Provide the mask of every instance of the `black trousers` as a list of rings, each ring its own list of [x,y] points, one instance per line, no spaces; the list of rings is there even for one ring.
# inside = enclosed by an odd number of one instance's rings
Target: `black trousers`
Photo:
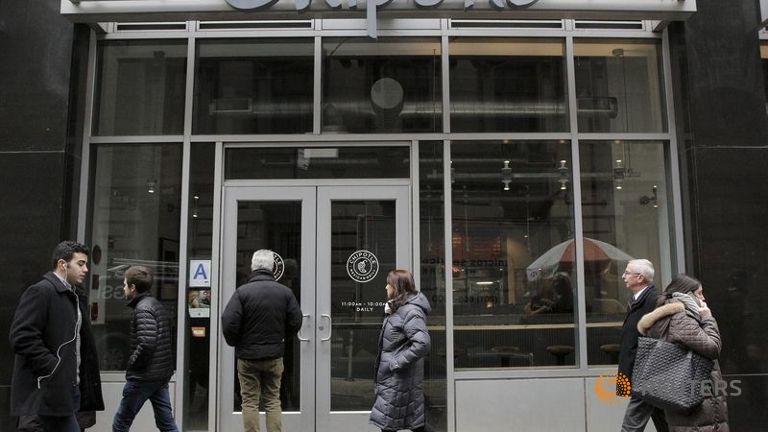
[[[424,426],[419,427],[414,429],[410,429],[413,431],[411,432],[425,432],[426,430]],[[383,429],[380,431],[385,432],[396,432],[398,431],[388,430]]]
[[[624,432],[643,432],[648,421],[652,419],[657,432],[668,432],[669,430],[663,410],[662,410],[644,402],[638,397],[632,396],[627,407],[623,421],[621,431]]]

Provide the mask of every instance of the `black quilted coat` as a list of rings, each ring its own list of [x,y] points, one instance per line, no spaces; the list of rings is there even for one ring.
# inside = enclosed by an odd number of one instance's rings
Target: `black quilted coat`
[[[238,359],[255,360],[263,360],[280,358],[284,355],[286,340],[290,341],[302,326],[302,312],[293,292],[287,287],[275,281],[272,271],[261,269],[252,273],[247,283],[238,287],[228,303],[222,315],[222,332],[227,343],[235,348],[235,354]]]
[[[389,430],[413,429],[425,425],[425,410],[423,384],[424,372],[424,360],[430,349],[430,338],[425,321],[431,309],[425,296],[420,293],[409,299],[395,311],[388,315],[384,320],[378,343],[378,352],[375,368],[375,400],[369,421],[380,429]]]
[[[128,305],[134,309],[131,323],[130,338],[130,355],[126,371],[126,379],[138,381],[168,381],[172,375],[174,370],[174,359],[172,343],[172,330],[165,309],[160,301],[146,293],[139,293]]]
[[[670,432],[729,432],[726,398],[723,392],[718,392],[714,390],[718,385],[722,385],[722,377],[717,359],[720,355],[721,341],[719,330],[715,319],[709,314],[705,317],[700,319],[692,317],[686,314],[683,304],[673,299],[645,316],[638,322],[638,330],[641,334],[651,337],[657,338],[683,346],[705,357],[716,361],[710,377],[713,390],[705,397],[701,406],[686,414],[670,411],[665,411],[666,418],[670,428]]]

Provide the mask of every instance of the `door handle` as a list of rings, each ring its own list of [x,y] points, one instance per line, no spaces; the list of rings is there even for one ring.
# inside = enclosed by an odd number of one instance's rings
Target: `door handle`
[[[302,319],[301,326],[297,335],[298,340],[302,342],[307,342],[311,339],[307,338],[303,338],[301,335],[301,331],[303,327],[304,319],[305,318],[310,318],[310,314],[304,314],[302,317]]]
[[[327,318],[327,319],[329,323],[329,329],[327,338],[321,338],[321,341],[326,342],[326,341],[330,341],[332,334],[332,319],[330,315],[328,314],[321,314],[321,318]]]

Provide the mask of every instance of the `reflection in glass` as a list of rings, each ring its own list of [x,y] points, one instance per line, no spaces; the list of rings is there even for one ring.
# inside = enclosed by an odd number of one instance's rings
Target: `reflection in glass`
[[[420,276],[417,285],[430,302],[432,309],[427,321],[431,339],[431,350],[425,361],[425,386],[427,423],[435,432],[447,430],[447,415],[446,356],[445,309],[446,299],[445,266],[444,200],[443,183],[444,176],[443,161],[443,141],[420,141],[419,146],[419,157],[420,245],[421,257]]]
[[[214,158],[215,145],[211,143],[193,143],[191,149],[188,224],[188,258],[212,260],[212,248],[214,165],[210,163]],[[185,335],[186,341],[185,367],[187,392],[185,396],[185,425],[192,429],[206,429],[208,424],[209,375],[210,359],[210,316],[200,312],[194,316],[188,311]],[[186,285],[186,292],[191,293],[199,289]]]
[[[312,131],[314,47],[312,39],[302,38],[278,39],[198,40],[198,63],[196,73],[193,132],[203,134],[251,134],[306,133]]]
[[[324,178],[336,179],[347,178],[408,178],[410,174],[410,147],[362,147],[306,148],[283,147],[279,148],[228,148],[225,153],[226,163],[225,179],[301,179]]]
[[[455,363],[457,368],[520,367],[551,365],[576,365],[575,342],[576,267],[573,253],[566,248],[554,253],[555,271],[548,273],[534,271],[528,266],[574,236],[570,143],[565,141],[521,142],[477,142],[463,141],[451,143],[452,168],[453,284],[455,327]]]
[[[768,101],[768,43],[761,42],[760,49],[761,59],[761,63],[763,75],[763,79],[766,98]]]
[[[442,132],[442,103],[440,77],[441,51],[439,39],[397,38],[380,38],[375,41],[365,38],[323,38],[323,90],[322,117],[323,131],[343,133],[402,132]]]
[[[564,44],[562,40],[533,39],[497,39],[455,38],[450,43],[450,55],[451,129],[455,132],[551,132],[568,130],[565,77]]]
[[[396,264],[395,200],[378,200],[374,201],[333,201],[331,207],[331,311],[332,315],[331,364],[331,411],[370,411],[372,400],[373,367],[376,359],[378,338],[384,311],[386,275]],[[378,258],[378,272],[371,271],[364,260],[357,261],[359,271],[348,268],[348,257],[360,250],[368,251]]]
[[[98,46],[98,72],[95,106],[94,135],[146,135],[179,134],[183,133],[183,121],[186,75],[187,50],[186,41],[121,41],[111,40],[100,42]]]
[[[671,235],[671,211],[666,170],[665,144],[660,142],[599,141],[580,141],[580,152],[583,225],[584,238],[609,244],[632,257],[649,259],[654,265],[656,286],[662,289],[671,278],[674,246]],[[631,293],[625,286],[621,277],[626,265],[626,257],[617,260],[614,253],[611,259],[585,259],[585,283],[587,311],[588,364],[616,364],[622,325]],[[585,258],[600,252],[588,246],[589,241],[585,241]]]
[[[238,232],[236,274],[237,287],[247,283],[251,272],[251,259],[254,252],[260,249],[270,249],[283,258],[284,272],[276,281],[291,289],[299,302],[301,302],[300,270],[301,262],[301,202],[282,201],[278,202],[250,201],[242,201],[238,203],[237,228]],[[301,382],[299,339],[293,336],[292,342],[286,341],[283,360],[284,368],[280,392],[283,411],[299,411]],[[234,397],[234,411],[241,412],[241,400],[239,380],[237,374],[236,360],[234,358],[232,368],[235,386]]]
[[[151,293],[163,303],[173,326],[172,335],[176,334],[177,314],[181,185],[181,144],[136,144],[108,145],[94,146],[91,160],[95,162],[92,172],[92,207],[89,243],[93,249],[97,247],[102,251],[99,262],[92,260],[90,271],[90,294],[92,326],[102,371],[124,371],[128,361],[131,312],[123,291],[123,274],[131,265],[143,265],[150,269],[154,277]]]
[[[574,45],[576,88],[578,107],[578,127],[580,132],[666,132],[665,110],[663,91],[661,52],[660,42],[653,40],[622,40],[616,41],[577,39]]]

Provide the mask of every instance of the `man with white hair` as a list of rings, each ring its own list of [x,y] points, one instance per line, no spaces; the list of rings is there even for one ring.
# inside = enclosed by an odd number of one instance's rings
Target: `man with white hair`
[[[290,341],[299,330],[302,322],[302,311],[292,291],[276,281],[273,274],[274,262],[274,254],[271,250],[261,249],[253,254],[251,266],[252,272],[245,284],[237,288],[222,314],[222,331],[227,343],[234,347],[241,390],[244,432],[259,432],[259,402],[262,401],[266,412],[266,426],[268,432],[278,432],[282,431],[280,391],[282,374],[284,369],[283,360],[286,340]]]
[[[618,396],[627,396],[630,390],[627,386],[618,384],[629,382],[631,387],[632,371],[634,365],[638,342],[639,333],[637,329],[637,325],[642,316],[654,310],[656,305],[657,295],[653,282],[654,276],[654,266],[648,259],[636,259],[629,261],[622,277],[626,286],[632,293],[628,306],[628,311],[623,324],[621,346],[619,357],[618,376],[626,379],[626,381],[617,379],[616,391]],[[621,432],[642,432],[651,417],[658,432],[668,432],[668,428],[663,410],[652,406],[635,396],[631,396],[624,416]]]

